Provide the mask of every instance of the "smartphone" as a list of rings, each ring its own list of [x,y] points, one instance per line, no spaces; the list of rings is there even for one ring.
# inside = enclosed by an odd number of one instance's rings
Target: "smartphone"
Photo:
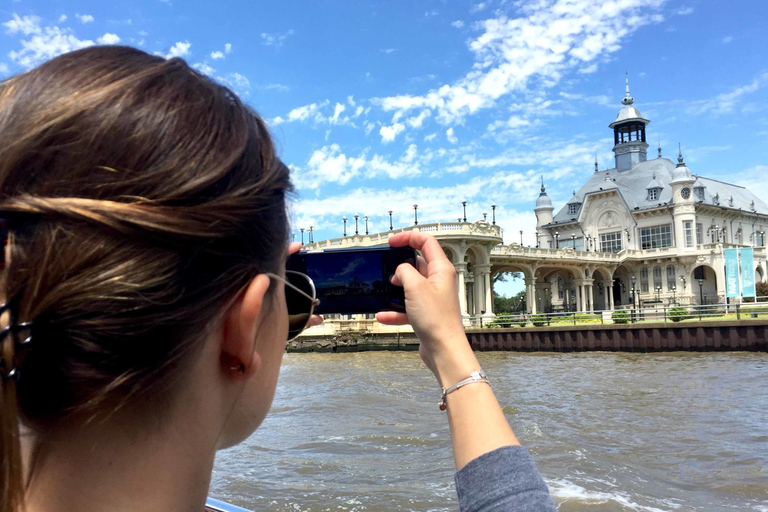
[[[410,247],[396,248],[387,246],[355,249],[334,249],[318,251],[301,251],[289,256],[287,270],[302,272],[308,275],[314,283],[320,304],[314,309],[316,314],[343,314],[374,313],[380,311],[390,311],[405,312],[405,300],[403,288],[390,284],[390,279],[400,264],[408,263],[416,267],[416,251]]]

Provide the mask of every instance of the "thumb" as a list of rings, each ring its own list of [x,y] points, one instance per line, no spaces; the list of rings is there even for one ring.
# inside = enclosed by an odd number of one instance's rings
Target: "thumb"
[[[412,283],[417,279],[425,279],[414,266],[408,263],[401,263],[397,268],[391,280],[391,283],[396,286],[400,286],[407,287],[408,284]]]

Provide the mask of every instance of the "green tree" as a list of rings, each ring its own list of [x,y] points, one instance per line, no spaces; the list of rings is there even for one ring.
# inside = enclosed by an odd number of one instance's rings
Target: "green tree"
[[[515,313],[524,312],[526,309],[526,302],[525,291],[520,291],[519,293],[509,298],[503,295],[495,297],[494,304],[494,314],[509,313]]]

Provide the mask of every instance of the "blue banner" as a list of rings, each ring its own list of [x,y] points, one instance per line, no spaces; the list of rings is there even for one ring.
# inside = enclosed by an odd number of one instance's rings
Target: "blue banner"
[[[740,250],[742,285],[742,297],[756,297],[755,278],[755,270],[754,263],[753,250],[750,246],[749,248],[743,248]]]
[[[739,273],[738,248],[728,248],[724,249],[725,267],[726,293],[727,297],[739,297]]]

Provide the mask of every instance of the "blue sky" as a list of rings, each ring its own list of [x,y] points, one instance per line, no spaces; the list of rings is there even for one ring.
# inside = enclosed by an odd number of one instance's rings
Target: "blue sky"
[[[505,229],[505,240],[533,244],[535,221],[532,211],[542,174],[557,209],[593,171],[595,154],[601,168],[612,167],[612,134],[607,126],[619,111],[627,71],[636,106],[651,123],[648,128],[651,157],[660,139],[664,156],[675,157],[679,141],[692,172],[746,186],[768,199],[768,30],[768,3],[763,0],[712,1],[616,0],[450,1],[237,1],[125,0],[118,2],[0,0],[0,77],[13,75],[60,53],[91,44],[127,44],[167,56],[177,56],[233,88],[268,121],[283,160],[292,167],[300,198],[292,207],[295,228],[314,226],[316,240],[342,235],[342,216],[369,215],[372,232],[388,228],[388,210],[394,210],[395,225],[412,224],[414,203],[419,204],[420,223],[461,217],[461,199],[468,200],[468,218],[477,219],[496,202],[498,223]]]

